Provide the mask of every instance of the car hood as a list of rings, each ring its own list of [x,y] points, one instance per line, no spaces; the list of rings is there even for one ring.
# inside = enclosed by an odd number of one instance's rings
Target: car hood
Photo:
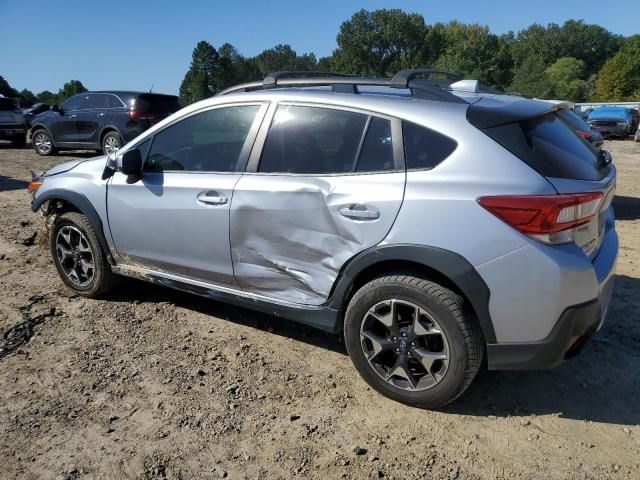
[[[103,155],[89,159],[85,159],[75,160],[63,163],[52,167],[44,172],[44,176],[51,176],[67,172],[75,168],[79,165],[84,163],[104,166],[106,161],[106,156]]]

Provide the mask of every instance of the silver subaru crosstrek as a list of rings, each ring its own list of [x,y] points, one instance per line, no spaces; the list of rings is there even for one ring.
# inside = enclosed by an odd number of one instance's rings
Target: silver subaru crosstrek
[[[65,285],[88,298],[105,294],[120,274],[247,307],[344,335],[347,349],[358,372],[376,391],[407,404],[433,409],[452,401],[466,389],[486,359],[488,369],[547,369],[578,353],[589,337],[601,327],[611,298],[618,243],[611,204],[617,175],[608,152],[594,150],[558,114],[557,105],[497,93],[473,80],[461,80],[448,73],[423,69],[398,72],[392,79],[284,73],[271,74],[263,81],[236,86],[175,113],[129,143],[115,155],[56,165],[31,183],[33,209],[47,216],[53,261]]]

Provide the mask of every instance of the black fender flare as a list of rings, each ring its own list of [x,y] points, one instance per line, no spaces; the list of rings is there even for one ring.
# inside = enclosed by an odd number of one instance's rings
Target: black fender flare
[[[102,220],[89,200],[82,194],[65,189],[53,188],[36,197],[32,201],[31,208],[35,213],[45,202],[50,201],[61,200],[71,205],[87,217],[94,230],[110,264],[114,266],[115,262],[105,237]]]
[[[335,282],[328,305],[335,310],[344,310],[351,292],[355,280],[362,271],[378,263],[392,261],[406,261],[418,264],[435,271],[444,276],[458,288],[468,300],[476,315],[480,327],[483,333],[485,342],[490,343],[496,343],[495,332],[489,310],[490,290],[482,278],[472,265],[462,256],[454,252],[436,247],[410,244],[398,244],[396,245],[382,245],[371,247],[356,255],[344,266]]]
[[[122,142],[122,143],[124,147],[125,142],[124,138],[122,134],[118,128],[114,125],[112,124],[108,124],[106,125],[105,125],[100,129],[98,137],[99,141],[100,147],[102,147],[102,141],[103,137],[106,133],[105,132],[111,131],[115,131],[119,136]]]
[[[33,133],[37,130],[41,130],[41,129],[46,131],[50,138],[54,147],[57,147],[54,137],[51,132],[49,128],[44,124],[40,123],[36,123],[31,126],[29,130],[29,134],[33,137]]]

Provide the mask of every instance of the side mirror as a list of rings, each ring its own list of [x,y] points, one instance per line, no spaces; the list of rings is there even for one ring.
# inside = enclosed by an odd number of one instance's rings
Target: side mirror
[[[54,104],[51,108],[52,111],[62,113],[62,110],[58,104]]]
[[[118,156],[118,170],[125,175],[129,176],[132,175],[139,176],[142,171],[142,159],[141,154],[139,149],[135,148],[127,151],[123,154]]]

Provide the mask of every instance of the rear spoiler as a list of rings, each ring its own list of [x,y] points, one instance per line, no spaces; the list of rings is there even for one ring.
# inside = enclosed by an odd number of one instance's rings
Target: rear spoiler
[[[561,109],[560,106],[540,101],[526,99],[522,98],[507,102],[501,102],[493,101],[489,98],[484,98],[469,106],[467,113],[467,118],[469,122],[477,128],[483,130],[494,127],[526,120],[544,115]]]

